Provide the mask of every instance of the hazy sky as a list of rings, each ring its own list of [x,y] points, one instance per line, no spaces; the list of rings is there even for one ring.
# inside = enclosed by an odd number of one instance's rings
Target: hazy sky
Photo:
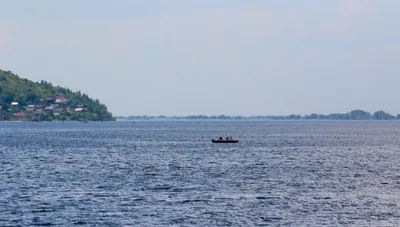
[[[139,114],[158,115],[218,114],[239,115],[297,114],[345,112],[355,109],[373,111],[382,109],[393,114],[400,113],[400,0],[315,0],[311,1],[251,0],[117,0],[113,1],[107,0],[0,0],[0,68],[10,70],[33,81],[47,80],[54,84],[84,92],[106,104],[112,113],[118,115],[135,115]]]

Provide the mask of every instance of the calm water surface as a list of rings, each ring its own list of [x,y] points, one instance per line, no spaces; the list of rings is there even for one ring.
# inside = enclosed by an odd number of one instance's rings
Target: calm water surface
[[[139,121],[134,124],[129,122],[73,123],[0,123],[0,226],[71,226],[75,225],[92,226],[321,226],[400,226],[400,122],[394,121],[159,121]],[[241,141],[237,144],[212,144],[211,139],[220,136],[233,136]]]

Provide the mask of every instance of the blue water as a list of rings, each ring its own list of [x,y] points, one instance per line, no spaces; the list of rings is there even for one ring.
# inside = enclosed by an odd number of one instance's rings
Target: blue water
[[[71,226],[75,225],[90,226],[320,226],[400,226],[400,122],[395,121],[139,121],[134,124],[130,122],[66,123],[0,123],[0,226]],[[212,144],[210,139],[228,135],[241,141],[237,144]]]

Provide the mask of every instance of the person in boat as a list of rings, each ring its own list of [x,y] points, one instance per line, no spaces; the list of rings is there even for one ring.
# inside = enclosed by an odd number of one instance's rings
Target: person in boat
[[[231,135],[229,138],[230,142],[231,141],[233,140]]]
[[[226,137],[226,141],[229,141],[229,137]]]
[[[218,140],[221,141],[224,139],[221,137],[220,136]]]

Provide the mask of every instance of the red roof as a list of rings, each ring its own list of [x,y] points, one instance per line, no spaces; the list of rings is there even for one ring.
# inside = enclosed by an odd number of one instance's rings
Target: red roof
[[[14,113],[13,115],[17,117],[23,117],[26,115],[22,112],[18,112],[20,113]]]

